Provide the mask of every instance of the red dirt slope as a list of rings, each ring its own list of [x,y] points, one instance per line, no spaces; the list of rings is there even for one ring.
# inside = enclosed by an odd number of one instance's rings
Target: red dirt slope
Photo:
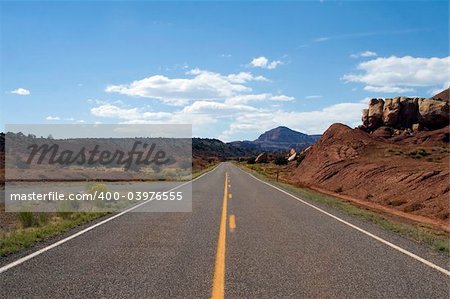
[[[391,208],[400,211],[431,218],[447,226],[450,214],[449,199],[450,184],[449,179],[449,156],[448,139],[450,127],[430,132],[422,132],[410,137],[395,141],[377,137],[357,129],[353,129],[341,124],[333,124],[324,134],[320,140],[308,151],[305,159],[293,173],[290,180],[296,183],[333,192],[339,193],[344,197],[348,196],[366,202]]]

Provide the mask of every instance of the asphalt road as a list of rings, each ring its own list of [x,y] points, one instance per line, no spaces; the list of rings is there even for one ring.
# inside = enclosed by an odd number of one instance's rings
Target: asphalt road
[[[229,163],[223,163],[214,170],[180,189],[192,187],[193,196],[192,213],[127,213],[4,271],[0,276],[0,298],[203,298],[224,296],[228,298],[450,298],[450,276],[435,267],[448,270],[448,257],[400,236],[389,233],[362,221],[319,206],[343,221],[338,220],[256,179]],[[395,248],[347,224],[352,224],[383,239],[388,243],[399,247]],[[12,263],[9,259],[0,261],[0,267]],[[406,254],[403,250],[425,259],[421,260]]]

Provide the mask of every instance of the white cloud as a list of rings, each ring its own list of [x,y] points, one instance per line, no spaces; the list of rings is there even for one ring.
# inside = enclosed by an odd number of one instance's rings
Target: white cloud
[[[318,99],[324,97],[320,95],[308,95],[310,96],[306,96],[305,99]]]
[[[276,96],[272,96],[270,99],[274,101],[280,101],[287,102],[295,100],[295,98],[290,96],[282,95],[274,95]]]
[[[427,58],[419,58],[408,56],[400,57],[393,56],[385,58],[381,57],[358,64],[357,69],[362,72],[358,74],[350,74],[344,75],[343,80],[350,82],[357,82],[366,84],[365,90],[380,92],[408,92],[413,90],[412,87],[434,87],[441,86],[449,81],[450,75],[450,56],[442,58],[435,57]]]
[[[250,106],[244,105],[234,104],[222,103],[211,101],[196,101],[190,105],[183,108],[181,111],[182,114],[189,114],[202,113],[217,114],[220,116],[227,116],[226,112],[232,113],[241,112],[253,112],[258,111],[258,109]]]
[[[331,38],[329,37],[318,37],[320,38],[316,38],[312,41],[315,42],[324,42],[329,40]]]
[[[46,120],[53,121],[61,120],[60,119],[60,117],[56,116],[48,116],[47,115]]]
[[[410,92],[414,92],[414,89],[410,88],[406,88],[393,86],[373,86],[369,85],[364,87],[364,90],[372,92],[394,93],[401,93]]]
[[[377,56],[377,53],[372,51],[362,51],[364,52],[360,52],[355,54],[351,54],[350,57],[352,58],[356,58],[365,57],[363,58],[369,57],[373,57]]]
[[[26,96],[30,95],[30,91],[24,88],[18,88],[16,89],[11,91],[12,94],[16,94],[22,96]]]
[[[204,132],[210,130],[211,125],[223,120],[223,123],[229,123],[228,128],[221,133],[219,137],[225,141],[236,140],[246,133],[257,135],[264,131],[280,125],[284,125],[306,133],[321,133],[329,127],[332,123],[339,122],[353,126],[357,126],[360,122],[361,110],[366,107],[368,103],[340,103],[318,110],[305,112],[295,111],[273,110],[273,108],[258,108],[242,102],[238,103],[221,102],[204,100],[199,100],[176,111],[170,112],[152,112],[145,108],[125,108],[111,104],[104,104],[91,109],[91,114],[100,117],[116,118],[122,123],[138,124],[143,123],[173,123],[182,124],[191,123],[195,134],[204,136]],[[263,96],[270,100],[271,95]]]
[[[228,129],[222,132],[219,138],[225,141],[229,141],[236,140],[236,136],[246,133],[253,133],[254,137],[262,132],[281,125],[286,126],[299,131],[310,134],[315,134],[322,133],[332,124],[337,122],[346,124],[352,127],[355,127],[360,124],[361,110],[367,107],[367,103],[340,103],[318,110],[305,112],[293,111],[270,111],[262,109],[252,113],[243,113],[236,116],[234,122],[230,125]]]
[[[229,98],[225,100],[225,103],[232,105],[235,104],[245,104],[252,101],[262,101],[267,100],[272,95],[268,93],[263,93],[261,94],[250,94],[240,95]]]
[[[255,76],[247,72],[242,72],[235,74],[224,75],[208,71],[197,69],[192,69],[185,74],[189,75],[193,75],[193,78],[176,78],[172,79],[161,75],[156,75],[140,80],[136,80],[129,84],[113,85],[107,86],[105,92],[114,92],[126,95],[140,97],[157,99],[167,104],[180,106],[185,105],[192,100],[221,99],[252,91],[252,89],[245,84],[252,81],[268,81],[268,79],[262,76]]]
[[[225,101],[226,104],[246,104],[250,102],[257,101],[265,101],[269,100],[274,101],[292,101],[296,98],[285,95],[281,94],[282,95],[273,95],[270,93],[264,93],[260,94],[250,94],[240,95],[229,98],[228,97]]]
[[[159,121],[160,120],[167,120],[171,117],[172,113],[162,112],[149,112],[142,109],[136,108],[122,108],[115,105],[109,104],[104,104],[97,107],[91,108],[91,113],[96,116],[101,117],[108,117],[121,119],[126,120],[138,120],[143,119]]]
[[[428,94],[432,96],[434,96],[441,92],[445,89],[449,88],[450,86],[450,82],[448,83],[443,86],[439,88],[440,87],[430,89],[429,91],[428,89]]]
[[[269,61],[266,57],[262,56],[254,58],[253,58],[251,62],[250,61],[250,66],[255,67],[267,69],[274,69],[280,65],[284,63],[283,62],[279,60]]]

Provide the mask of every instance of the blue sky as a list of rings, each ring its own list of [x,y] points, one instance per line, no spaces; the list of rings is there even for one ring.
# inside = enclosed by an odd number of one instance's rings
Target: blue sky
[[[331,123],[340,122],[356,127],[360,121],[360,112],[369,97],[390,97],[404,95],[426,97],[450,84],[449,30],[449,1],[409,1],[356,2],[320,1],[298,2],[79,2],[1,2],[1,124],[22,123],[193,123],[193,136],[214,137],[226,140],[253,139],[266,130],[282,124],[306,133],[322,133]]]

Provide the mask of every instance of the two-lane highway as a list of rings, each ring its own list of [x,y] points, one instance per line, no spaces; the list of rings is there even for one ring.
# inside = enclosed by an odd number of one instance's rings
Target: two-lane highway
[[[3,271],[0,275],[0,297],[5,298],[31,297],[58,298],[222,298],[389,298],[448,298],[450,294],[450,278],[447,265],[440,263],[446,257],[406,240],[399,244],[368,232],[369,224],[363,229],[324,211],[313,207],[249,175],[230,163],[222,163],[217,168],[192,182],[193,201],[191,213],[126,213]],[[431,261],[414,254],[418,251],[437,258]],[[420,247],[416,251],[407,246]]]

